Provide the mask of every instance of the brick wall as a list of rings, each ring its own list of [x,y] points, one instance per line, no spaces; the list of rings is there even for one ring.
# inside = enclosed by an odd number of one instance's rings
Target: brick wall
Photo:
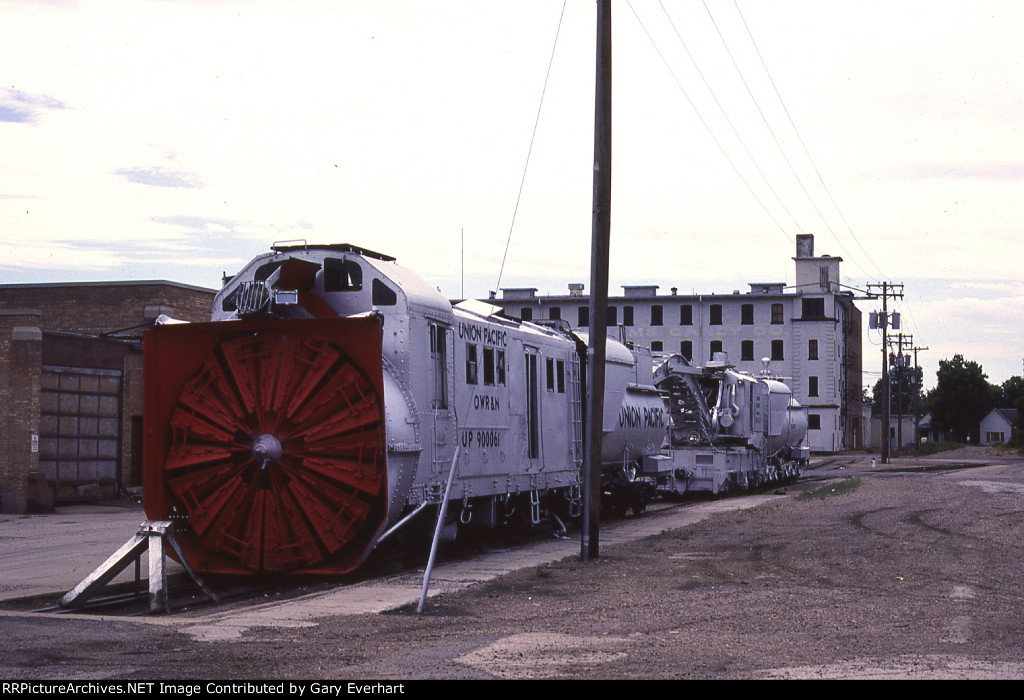
[[[38,455],[30,452],[31,436],[39,434],[40,414],[39,394],[41,369],[44,362],[72,366],[90,366],[91,359],[67,351],[67,346],[75,347],[69,338],[62,351],[60,334],[72,336],[109,336],[135,342],[124,347],[123,358],[117,368],[123,370],[123,397],[121,423],[120,482],[123,486],[141,486],[138,464],[132,469],[133,457],[141,453],[141,445],[135,445],[132,440],[142,416],[143,396],[142,354],[138,340],[159,314],[190,322],[202,322],[210,319],[214,290],[163,281],[0,285],[0,510],[24,512],[28,506],[27,474],[38,471]],[[43,358],[44,348],[49,360]]]
[[[12,512],[25,512],[29,507],[29,473],[38,472],[38,454],[33,451],[33,435],[39,435],[39,381],[41,366],[42,334],[38,327],[40,315],[37,311],[21,309],[0,310],[0,437],[0,509]]]
[[[75,283],[44,285],[0,285],[0,309],[35,309],[41,312],[41,326],[43,330],[87,334],[103,334],[134,327],[152,320],[161,313],[190,322],[209,321],[214,290],[163,281],[146,282]],[[141,335],[141,328],[133,331],[125,331],[125,335]]]

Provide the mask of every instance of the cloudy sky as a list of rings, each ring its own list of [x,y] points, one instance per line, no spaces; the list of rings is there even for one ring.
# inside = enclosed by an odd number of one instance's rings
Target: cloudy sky
[[[562,294],[567,283],[589,281],[595,2],[555,0],[322,1],[0,0],[0,283],[163,278],[212,288],[275,241],[350,242],[394,255],[451,296],[482,296],[499,287],[527,286]],[[792,281],[796,234],[815,233],[817,253],[843,256],[843,283],[857,289],[885,281],[904,285],[903,332],[913,336],[930,387],[939,361],[959,353],[980,363],[995,384],[1022,372],[1024,145],[1022,129],[1024,2],[1008,1],[622,0],[614,2],[614,127],[611,292],[623,284],[654,284],[687,292],[729,292],[753,281]],[[865,336],[865,385],[880,373],[880,337],[870,330]],[[861,301],[864,313],[881,307],[878,301]]]

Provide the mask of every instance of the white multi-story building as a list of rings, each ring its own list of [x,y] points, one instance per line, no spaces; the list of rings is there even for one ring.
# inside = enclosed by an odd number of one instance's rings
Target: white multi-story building
[[[861,372],[861,313],[853,303],[853,295],[839,286],[841,257],[815,256],[813,234],[797,236],[795,285],[788,287],[783,283],[751,283],[747,293],[680,295],[674,286],[669,295],[658,294],[659,286],[624,286],[624,295],[608,298],[609,333],[617,332],[626,342],[650,348],[653,353],[679,353],[696,365],[706,364],[717,352],[725,352],[730,362],[742,370],[757,373],[764,369],[763,358],[770,360],[770,372],[786,379],[798,401],[809,409],[809,443],[815,452],[832,452],[863,447]],[[581,284],[570,284],[568,295],[538,296],[535,288],[504,289],[496,303],[509,315],[536,321],[561,320],[580,330],[589,327],[589,301]]]

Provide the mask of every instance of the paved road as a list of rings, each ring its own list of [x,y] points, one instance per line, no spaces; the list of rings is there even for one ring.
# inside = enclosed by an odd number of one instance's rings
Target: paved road
[[[136,533],[139,526],[146,518],[141,506],[130,501],[115,505],[105,504],[64,506],[57,508],[57,513],[26,515],[0,513],[0,600],[58,592],[63,593],[72,588]],[[134,580],[134,569],[130,567],[117,578],[117,582]],[[144,565],[143,577],[147,570]]]

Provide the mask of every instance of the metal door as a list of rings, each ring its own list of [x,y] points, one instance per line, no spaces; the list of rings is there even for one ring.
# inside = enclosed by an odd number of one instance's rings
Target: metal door
[[[53,491],[55,503],[116,497],[119,491],[122,385],[122,371],[44,365],[42,369],[40,399],[40,467]]]

